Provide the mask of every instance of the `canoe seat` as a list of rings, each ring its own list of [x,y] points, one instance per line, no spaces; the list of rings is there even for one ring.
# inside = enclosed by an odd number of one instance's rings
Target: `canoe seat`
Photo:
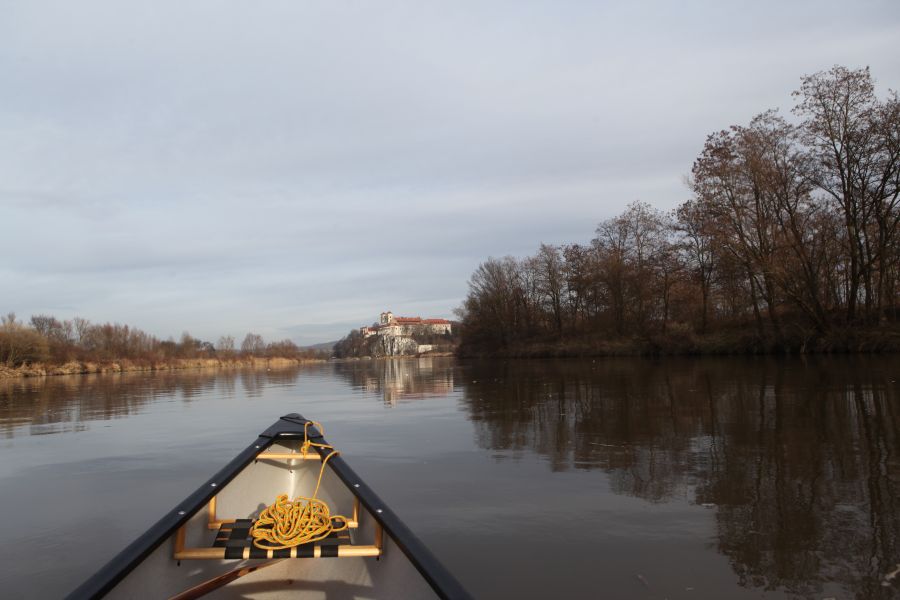
[[[254,519],[239,519],[222,523],[217,532],[211,548],[179,548],[177,542],[173,558],[177,560],[192,559],[255,559],[294,558],[363,557],[377,557],[381,555],[380,545],[353,545],[349,530],[334,532],[324,539],[290,548],[277,550],[264,550],[254,546],[250,532]]]
[[[218,532],[213,547],[225,547],[225,558],[289,558],[296,557],[300,558],[327,557],[337,556],[338,547],[342,544],[351,545],[349,530],[333,532],[325,539],[315,542],[300,545],[294,548],[268,551],[253,546],[250,530],[254,522],[249,519],[241,519],[233,523],[223,524]],[[244,557],[244,549],[249,549],[249,556]]]

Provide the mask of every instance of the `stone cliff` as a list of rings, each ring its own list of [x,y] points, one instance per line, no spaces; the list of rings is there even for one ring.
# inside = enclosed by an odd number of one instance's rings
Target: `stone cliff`
[[[392,356],[413,355],[417,354],[418,348],[417,342],[411,337],[404,336],[378,335],[373,337],[369,349],[369,355],[375,357]]]

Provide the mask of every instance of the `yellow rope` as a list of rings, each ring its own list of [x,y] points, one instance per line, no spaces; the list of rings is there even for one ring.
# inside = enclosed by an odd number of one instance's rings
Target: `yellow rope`
[[[255,546],[262,549],[271,550],[285,549],[323,539],[333,532],[342,531],[348,528],[348,519],[340,515],[330,515],[328,504],[316,498],[328,460],[340,453],[328,445],[311,442],[308,437],[307,428],[314,423],[321,433],[325,432],[321,425],[310,421],[304,425],[304,441],[300,451],[305,457],[311,446],[333,450],[323,459],[315,489],[311,497],[299,496],[290,501],[287,494],[278,495],[276,502],[262,511],[250,531]],[[343,522],[336,527],[334,521]]]
[[[307,455],[311,447],[315,447],[327,449],[333,449],[333,447],[326,444],[315,443],[309,440],[308,435],[308,429],[310,425],[315,425],[319,431],[320,435],[324,436],[324,428],[320,423],[313,421],[307,421],[304,425],[304,441],[300,449],[301,453],[305,456]]]

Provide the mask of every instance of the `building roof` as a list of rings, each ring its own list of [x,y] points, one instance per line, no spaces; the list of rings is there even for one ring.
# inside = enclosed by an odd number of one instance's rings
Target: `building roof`
[[[389,323],[383,323],[364,328],[365,330],[374,332],[383,329],[387,329],[409,325],[452,325],[451,321],[444,319],[437,318],[429,319],[423,319],[420,317],[394,317]]]

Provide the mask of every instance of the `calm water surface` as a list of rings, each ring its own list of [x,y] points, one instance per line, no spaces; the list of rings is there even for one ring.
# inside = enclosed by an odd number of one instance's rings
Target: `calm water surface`
[[[900,596],[900,577],[889,578],[900,563],[900,357],[872,359],[735,359],[473,362],[434,359],[334,363],[287,371],[195,372],[64,377],[0,383],[0,514],[4,515],[0,546],[0,597],[57,597],[72,589],[225,463],[281,414],[295,411],[324,423],[329,440],[478,598],[892,598]]]

